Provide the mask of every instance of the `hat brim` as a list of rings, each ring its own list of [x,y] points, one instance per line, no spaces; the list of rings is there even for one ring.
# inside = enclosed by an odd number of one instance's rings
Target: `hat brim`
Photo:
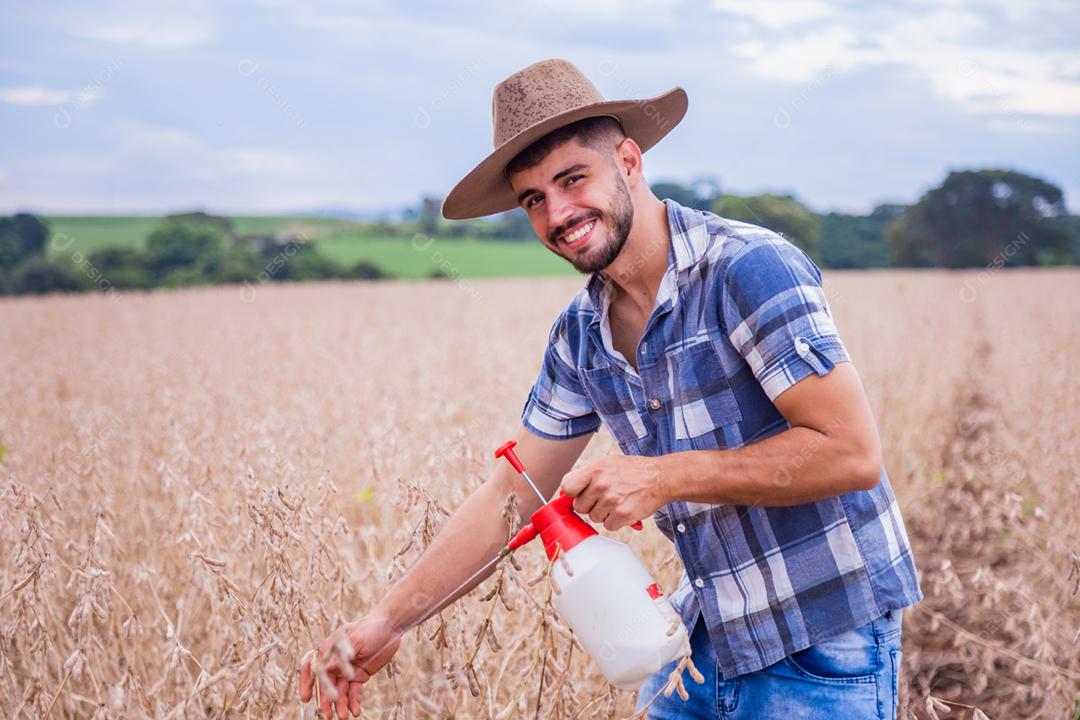
[[[654,146],[684,118],[688,105],[687,93],[680,86],[665,93],[643,100],[606,101],[576,108],[553,116],[524,130],[503,143],[455,185],[443,201],[441,210],[444,219],[457,220],[481,217],[517,208],[517,199],[510,184],[503,174],[506,165],[518,154],[534,142],[555,129],[588,117],[610,115],[619,119],[626,135],[634,140],[644,152]]]

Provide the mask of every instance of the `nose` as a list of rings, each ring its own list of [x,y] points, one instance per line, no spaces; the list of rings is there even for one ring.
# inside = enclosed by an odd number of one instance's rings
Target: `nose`
[[[553,233],[561,227],[574,216],[576,210],[572,203],[568,202],[566,198],[559,192],[554,192],[547,195],[545,201],[548,217],[548,223],[549,233]],[[553,240],[557,238],[549,238]]]

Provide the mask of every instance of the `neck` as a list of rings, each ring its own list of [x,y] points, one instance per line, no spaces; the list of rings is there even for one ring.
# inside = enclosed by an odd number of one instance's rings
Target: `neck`
[[[635,207],[633,224],[626,243],[616,260],[602,271],[615,285],[617,297],[624,297],[645,316],[651,313],[662,278],[667,269],[671,238],[665,203],[648,192],[644,198],[633,198]]]

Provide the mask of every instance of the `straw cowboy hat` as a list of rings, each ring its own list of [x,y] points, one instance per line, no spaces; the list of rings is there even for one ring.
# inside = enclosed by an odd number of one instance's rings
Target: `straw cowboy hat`
[[[680,122],[686,113],[688,102],[686,93],[680,86],[648,99],[607,101],[579,69],[564,59],[550,59],[533,64],[515,73],[497,85],[493,93],[492,116],[494,150],[453,188],[442,203],[442,215],[448,219],[465,219],[493,214],[518,207],[516,197],[504,173],[505,167],[518,153],[543,136],[559,128],[588,117],[611,116],[620,122],[626,135],[631,138],[645,151],[652,147]]]

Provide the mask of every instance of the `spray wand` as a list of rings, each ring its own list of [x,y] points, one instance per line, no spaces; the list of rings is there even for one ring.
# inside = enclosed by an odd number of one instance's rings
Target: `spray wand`
[[[400,635],[426,621],[445,600],[452,598],[501,560],[540,535],[549,558],[553,560],[560,554],[569,552],[571,548],[591,539],[598,533],[573,510],[573,499],[561,489],[556,499],[548,502],[525,470],[525,466],[514,451],[517,441],[509,440],[495,451],[495,458],[505,458],[524,479],[540,501],[541,508],[529,518],[528,525],[517,531],[507,544],[479,570],[470,575],[468,579],[453,589],[428,612],[401,630]],[[666,603],[659,589],[642,569],[639,574],[642,579],[649,580],[640,586],[640,591],[647,602],[646,610],[654,610],[653,601]],[[642,521],[638,520],[631,527],[635,530],[643,530]],[[619,682],[611,677],[612,670],[605,668],[605,673],[614,682]],[[389,646],[384,646],[371,656],[376,656]],[[630,549],[626,547],[626,551],[637,562]],[[345,657],[343,663],[348,664],[352,657]],[[622,687],[630,688],[623,677]],[[614,558],[626,562],[627,557]],[[668,607],[665,613],[674,616]],[[316,689],[322,680],[315,680]],[[686,641],[685,629],[681,638]],[[585,647],[593,652],[597,649]]]

